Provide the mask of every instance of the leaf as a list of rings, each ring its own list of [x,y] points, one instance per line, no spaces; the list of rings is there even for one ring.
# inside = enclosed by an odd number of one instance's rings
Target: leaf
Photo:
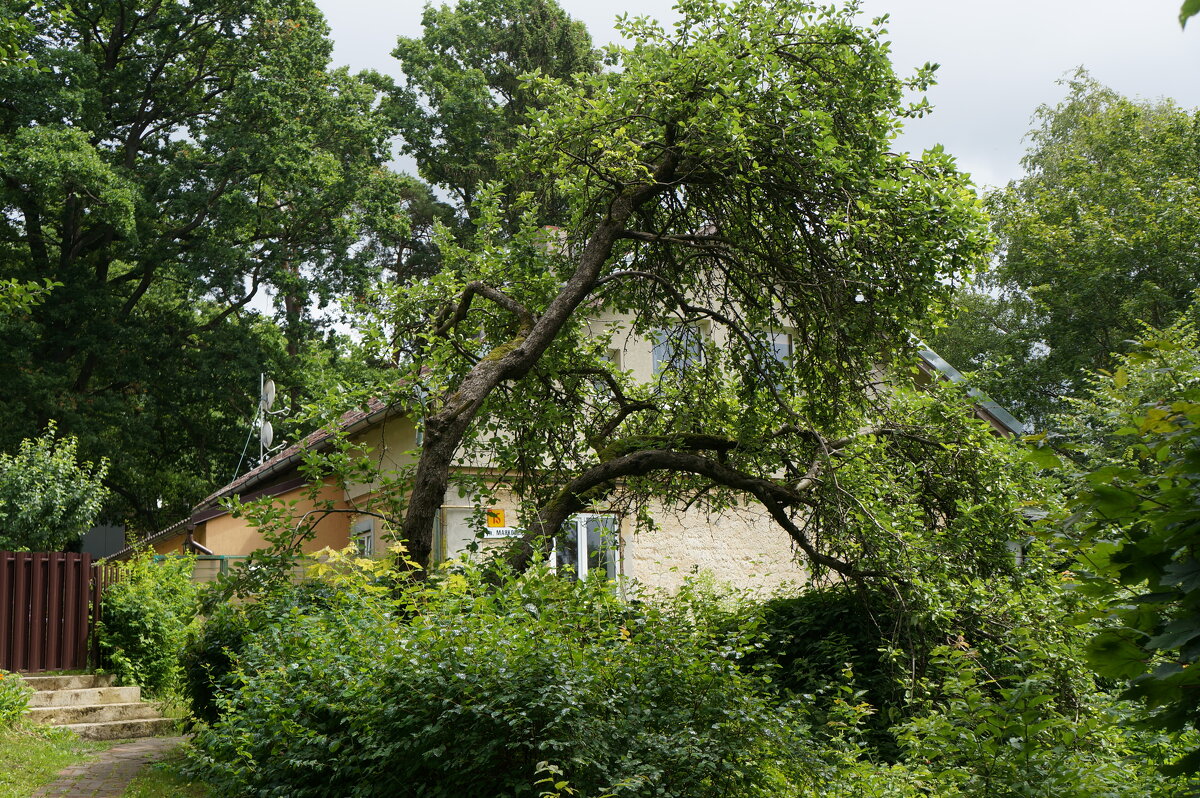
[[[1147,655],[1145,651],[1114,630],[1108,630],[1098,635],[1089,642],[1086,648],[1086,654],[1088,661],[1099,675],[1110,678],[1127,679],[1145,673]]]
[[[1096,511],[1107,519],[1120,519],[1128,515],[1139,506],[1141,500],[1139,496],[1131,491],[1106,485],[1097,485],[1092,488],[1092,504]]]
[[[1050,446],[1039,446],[1025,450],[1024,459],[1040,468],[1048,470],[1057,469],[1061,469],[1063,465],[1062,461]]]
[[[1182,28],[1186,28],[1188,19],[1200,12],[1200,0],[1185,0],[1180,10],[1179,20]]]
[[[1146,648],[1161,650],[1174,650],[1200,636],[1200,617],[1187,617],[1174,620],[1166,626],[1162,634],[1156,636],[1147,641]]]

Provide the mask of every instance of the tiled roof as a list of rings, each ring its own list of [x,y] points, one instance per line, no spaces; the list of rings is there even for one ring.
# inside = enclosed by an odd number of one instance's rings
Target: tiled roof
[[[213,505],[220,499],[243,492],[269,476],[278,473],[288,466],[299,461],[302,452],[316,447],[331,437],[334,433],[326,426],[311,433],[300,441],[289,446],[245,474],[222,487],[198,503],[194,510],[201,510]],[[338,432],[347,432],[369,419],[381,414],[388,409],[388,405],[377,399],[370,399],[365,408],[357,408],[343,414],[339,420],[337,428]]]
[[[248,472],[215,491],[196,505],[188,517],[180,520],[163,529],[140,538],[136,545],[146,545],[186,532],[193,519],[202,511],[216,506],[221,499],[248,492],[274,476],[288,470],[299,462],[304,451],[316,448],[332,437],[335,432],[328,427],[324,427],[311,433],[300,441],[287,447]],[[378,399],[370,399],[366,406],[346,412],[339,419],[336,430],[343,433],[351,432],[391,412],[398,412],[395,405],[390,405]],[[123,558],[136,547],[131,545],[111,555],[110,558]]]

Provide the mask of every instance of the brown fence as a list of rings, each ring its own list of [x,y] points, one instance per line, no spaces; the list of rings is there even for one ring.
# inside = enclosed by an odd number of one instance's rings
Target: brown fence
[[[82,670],[88,667],[91,632],[99,616],[91,608],[99,608],[103,588],[115,578],[110,565],[93,566],[91,554],[6,552],[0,551],[0,668],[11,671],[30,672],[65,670]]]

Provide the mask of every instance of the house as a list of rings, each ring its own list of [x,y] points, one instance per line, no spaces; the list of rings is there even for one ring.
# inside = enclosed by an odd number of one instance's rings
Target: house
[[[759,505],[749,503],[714,515],[697,509],[650,507],[657,528],[648,533],[636,533],[631,519],[608,507],[573,517],[556,542],[555,566],[581,573],[601,568],[610,578],[635,579],[650,587],[676,589],[690,573],[705,572],[720,582],[766,591],[805,580],[805,570],[797,560],[791,541]],[[322,429],[282,451],[202,500],[187,518],[140,541],[162,554],[192,551],[200,554],[203,567],[211,571],[266,545],[263,536],[243,519],[232,516],[224,502],[235,495],[244,502],[265,497],[285,505],[294,502],[290,513],[297,521],[315,513],[320,516],[303,550],[308,553],[355,544],[366,555],[383,552],[388,532],[382,519],[365,511],[382,487],[375,482],[338,485],[330,478],[315,487],[318,500],[335,512],[318,511],[300,469],[305,451],[330,446],[332,435]],[[458,555],[473,544],[484,552],[516,534],[517,503],[499,490],[494,504],[483,508],[450,488],[440,509],[434,536],[434,558],[439,561]],[[376,460],[381,474],[414,463],[420,435],[412,419],[394,408],[377,401],[342,416],[339,426],[345,437]],[[609,352],[616,365],[640,380],[651,380],[677,360],[694,356],[693,340],[686,334],[660,335],[644,340],[628,332],[621,346]],[[980,396],[975,411],[1002,436],[1021,433],[1021,424],[1000,407]],[[962,376],[929,349],[919,351],[920,380],[962,380]],[[791,339],[785,332],[769,333],[777,358],[791,356]],[[487,464],[462,459],[457,468],[488,478]],[[114,556],[129,556],[131,547]],[[601,326],[613,320],[598,319]]]

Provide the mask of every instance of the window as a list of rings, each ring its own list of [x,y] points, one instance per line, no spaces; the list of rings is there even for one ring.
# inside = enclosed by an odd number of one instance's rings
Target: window
[[[556,539],[555,554],[555,565],[560,573],[579,578],[596,571],[603,572],[608,579],[616,580],[620,572],[620,562],[619,517],[611,514],[579,514],[567,520]]]
[[[355,523],[352,529],[351,536],[359,557],[371,557],[374,553],[374,545],[373,522],[373,518],[366,518]]]
[[[775,359],[780,363],[787,364],[792,356],[792,338],[790,333],[770,331],[762,334],[763,340],[769,347]]]
[[[653,334],[653,374],[657,376],[665,371],[682,371],[700,362],[701,353],[701,330],[693,325],[678,325],[673,327],[659,330]]]

